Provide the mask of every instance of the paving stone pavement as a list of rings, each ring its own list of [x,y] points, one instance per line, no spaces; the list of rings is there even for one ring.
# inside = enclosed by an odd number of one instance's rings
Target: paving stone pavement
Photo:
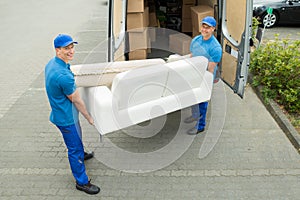
[[[30,69],[35,73],[29,72],[25,62],[19,62],[12,71],[6,69],[1,74],[0,85],[8,85],[6,89],[1,89],[1,95],[8,103],[1,103],[2,116],[0,122],[0,199],[8,200],[35,199],[73,199],[130,199],[152,199],[292,199],[300,199],[300,158],[297,152],[250,87],[246,87],[245,99],[241,99],[224,85],[225,96],[221,97],[213,95],[217,98],[214,105],[210,104],[208,120],[210,124],[214,119],[211,112],[225,102],[226,106],[226,116],[221,135],[212,151],[204,159],[199,159],[199,151],[208,131],[193,138],[191,145],[185,149],[180,143],[175,146],[174,152],[181,147],[184,151],[180,157],[161,168],[143,173],[134,173],[118,170],[112,166],[107,166],[101,159],[111,154],[111,159],[124,165],[128,164],[142,166],[143,163],[130,163],[130,158],[115,160],[119,156],[112,153],[115,147],[135,155],[140,154],[145,155],[144,161],[147,162],[147,153],[156,152],[172,142],[178,133],[178,127],[181,122],[181,117],[187,115],[189,109],[170,114],[166,117],[160,117],[158,121],[166,120],[164,127],[154,136],[147,138],[132,137],[128,133],[154,130],[146,123],[106,135],[101,143],[98,133],[82,119],[83,139],[86,149],[96,151],[96,158],[86,162],[87,173],[95,184],[100,185],[102,191],[97,195],[91,196],[76,190],[67,159],[67,152],[60,133],[48,120],[50,110],[44,90],[43,66],[54,53],[46,49],[38,53],[42,56],[35,69]],[[77,48],[74,63],[91,62],[100,62],[105,60],[105,51],[100,49],[96,51],[86,59],[90,51],[105,38],[106,16],[105,7],[100,0],[89,1],[93,5],[85,13],[85,20],[81,20],[81,25],[76,28],[70,26],[68,30],[76,35],[80,44]],[[15,69],[25,75],[18,77],[11,76]],[[62,25],[50,24],[53,29],[58,32]],[[85,1],[71,1],[83,6]],[[36,52],[26,52],[31,58]],[[6,60],[1,62],[1,69],[5,66]],[[12,84],[16,78],[21,84]],[[98,5],[104,12],[97,12]],[[51,42],[52,34],[46,35]],[[67,6],[63,3],[59,2],[61,6]],[[48,45],[44,40],[41,44]],[[80,10],[77,6],[74,12]],[[35,1],[28,2],[36,5]],[[149,166],[156,166],[149,162]],[[163,159],[168,159],[167,154]],[[163,161],[158,159],[157,163]]]

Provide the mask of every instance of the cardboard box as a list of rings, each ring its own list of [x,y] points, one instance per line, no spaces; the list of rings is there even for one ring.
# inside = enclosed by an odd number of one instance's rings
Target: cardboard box
[[[180,33],[178,34],[173,34],[169,36],[169,50],[174,53],[176,53],[180,55],[186,55],[190,53],[190,45],[192,38],[184,34]]]
[[[196,5],[194,4],[184,4],[186,5],[182,5],[182,19],[189,18],[191,18],[191,7],[193,7]]]
[[[199,6],[191,7],[191,11],[192,25],[196,30],[200,32],[200,24],[203,18],[207,16],[214,16],[214,11],[212,7],[205,5],[201,5]]]
[[[129,60],[137,60],[146,59],[147,57],[147,49],[140,49],[136,50],[129,52]]]
[[[133,13],[144,12],[144,6],[145,8],[144,1],[145,0],[128,0],[127,3],[127,13]]]
[[[192,22],[191,18],[183,18],[182,21],[182,27],[181,32],[192,32],[192,28],[193,30],[192,26]]]
[[[130,32],[141,32],[145,29],[144,28],[149,26],[149,9],[147,6],[144,11],[145,12],[139,13],[128,13],[127,16],[127,31]]]
[[[149,15],[149,26],[152,27],[157,27],[158,25],[157,16],[156,18],[156,13],[154,12],[150,12]]]
[[[148,31],[146,27],[143,32],[129,32],[129,51],[133,51],[139,49],[147,49],[148,47]]]
[[[182,21],[181,32],[192,32],[192,26],[191,11],[191,7],[193,7],[196,5],[193,3],[189,3],[187,4],[183,4],[182,7]]]
[[[192,36],[193,38],[201,34],[200,32],[193,27],[192,32]]]

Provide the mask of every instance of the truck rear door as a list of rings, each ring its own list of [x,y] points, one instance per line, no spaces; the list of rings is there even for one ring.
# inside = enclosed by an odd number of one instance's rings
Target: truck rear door
[[[221,77],[226,84],[236,93],[243,98],[244,92],[244,88],[247,82],[248,71],[250,59],[250,48],[249,44],[251,32],[252,20],[252,0],[219,0],[219,8],[221,20],[221,42],[223,50],[223,54],[221,63],[220,67],[221,73]]]

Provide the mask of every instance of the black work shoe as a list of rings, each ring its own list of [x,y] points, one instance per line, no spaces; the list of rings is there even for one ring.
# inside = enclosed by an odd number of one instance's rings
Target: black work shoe
[[[195,118],[191,116],[189,117],[188,117],[183,121],[186,123],[191,123],[195,121],[198,121],[199,119],[200,118]]]
[[[199,133],[203,132],[205,129],[204,128],[199,130],[195,128],[191,128],[193,129],[189,129],[187,132],[188,135],[197,135]]]
[[[84,160],[88,160],[94,157],[94,152],[90,151],[92,152],[84,152]]]
[[[82,191],[83,191],[88,194],[96,194],[100,192],[100,188],[97,186],[90,183],[90,180],[88,183],[84,185],[78,185],[80,184],[76,183],[76,189]]]

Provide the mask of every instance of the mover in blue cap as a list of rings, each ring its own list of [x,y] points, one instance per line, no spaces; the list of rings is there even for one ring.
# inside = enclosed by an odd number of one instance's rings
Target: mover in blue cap
[[[100,188],[98,186],[91,184],[86,173],[84,161],[93,157],[93,152],[89,153],[84,152],[84,149],[82,141],[82,133],[79,121],[79,112],[84,116],[91,125],[94,125],[94,121],[88,112],[84,103],[80,96],[76,86],[73,73],[71,72],[69,63],[73,58],[75,52],[74,45],[78,43],[73,40],[71,36],[64,34],[59,34],[54,40],[54,44],[56,56],[49,61],[45,68],[45,85],[48,98],[51,108],[50,121],[57,126],[61,133],[68,150],[68,157],[72,173],[76,181],[76,188],[89,194],[96,194],[100,192]]]
[[[207,58],[209,62],[207,69],[209,72],[213,73],[215,77],[218,66],[218,64],[221,60],[222,54],[222,48],[220,44],[213,34],[215,30],[216,24],[216,20],[211,16],[207,16],[202,19],[200,29],[201,35],[197,36],[191,41],[190,48],[191,56],[203,56]],[[196,125],[192,128],[186,132],[190,135],[195,135],[204,131],[206,123],[206,117],[208,102],[203,102],[199,104],[192,106],[192,116],[185,119],[185,123],[191,123],[197,121]]]

